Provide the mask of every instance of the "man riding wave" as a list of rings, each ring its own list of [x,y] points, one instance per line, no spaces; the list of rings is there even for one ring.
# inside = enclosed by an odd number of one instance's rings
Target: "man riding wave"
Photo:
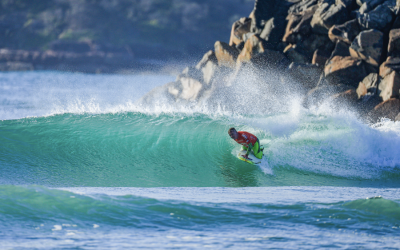
[[[242,145],[242,150],[247,150],[246,155],[242,155],[248,160],[248,156],[251,150],[253,150],[254,155],[259,159],[261,159],[263,155],[263,150],[260,146],[260,144],[258,138],[254,135],[248,132],[242,131],[236,131],[236,129],[232,127],[228,131],[228,133],[232,139],[233,139],[238,143]]]

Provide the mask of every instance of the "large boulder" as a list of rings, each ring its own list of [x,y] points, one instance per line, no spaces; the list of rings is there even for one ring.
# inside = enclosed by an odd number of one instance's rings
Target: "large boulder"
[[[326,79],[329,83],[334,84],[343,84],[351,86],[355,88],[358,87],[358,83],[367,75],[367,70],[364,61],[360,59],[351,57],[350,56],[344,57],[339,56],[335,56],[327,62],[324,71]]]
[[[233,23],[231,33],[229,44],[231,46],[237,45],[241,42],[243,41],[243,35],[249,32],[250,32],[251,23],[251,19],[245,17]]]
[[[362,13],[364,14],[359,13],[357,19],[359,23],[361,28],[365,30],[368,29],[374,29],[378,30],[383,31],[388,28],[393,19],[393,13],[389,7],[385,5],[380,5],[373,10],[367,13]]]
[[[400,28],[396,28],[398,29],[392,29],[389,34],[388,52],[388,56],[400,57]]]
[[[356,91],[358,98],[362,98],[364,96],[368,94],[375,95],[377,92],[377,88],[381,79],[379,75],[376,73],[371,73],[368,75],[360,82]]]
[[[315,12],[318,7],[319,6],[315,5],[299,13],[292,13],[287,16],[288,24],[287,24],[285,33],[282,39],[282,41],[290,43],[296,43],[303,40],[305,36],[308,36],[311,32],[311,27],[310,23]]]
[[[356,2],[360,7],[359,12],[362,14],[369,12],[385,1],[386,0],[366,0],[368,1],[362,0],[357,0]]]
[[[328,35],[332,42],[336,43],[338,41],[342,41],[348,44],[351,44],[354,39],[360,32],[360,28],[357,20],[353,19],[341,25],[336,25],[332,26],[329,30]]]
[[[400,75],[398,72],[394,71],[388,75],[384,78],[383,78],[378,87],[380,91],[379,97],[380,96],[381,97],[383,101],[389,100],[391,98],[399,98],[400,84]]]
[[[331,54],[330,58],[328,59],[331,59],[336,56],[345,57],[350,56],[349,47],[349,45],[348,44],[344,42],[339,40],[340,41],[337,41],[334,49]]]
[[[265,52],[266,48],[266,44],[265,40],[261,39],[259,35],[254,34],[249,38],[248,38],[242,50],[237,59],[237,63],[247,62],[251,60],[255,55],[260,54]]]
[[[389,56],[384,63],[382,63],[379,69],[379,75],[383,78],[385,77],[394,71],[400,72],[400,57],[393,57]]]
[[[370,29],[372,30],[366,30],[361,32],[354,40],[350,47],[350,52],[351,56],[360,58],[364,60],[370,64],[378,67],[381,60],[381,56],[383,47],[383,34],[381,31]]]
[[[311,63],[320,67],[322,67],[324,66],[326,62],[329,58],[332,52],[321,49],[316,49],[313,55],[312,61]]]
[[[311,26],[314,32],[322,34],[328,34],[329,29],[335,24],[340,24],[345,22],[349,19],[350,15],[349,14],[349,10],[344,6],[340,4],[338,5],[332,4],[331,6],[329,3],[323,2],[318,8],[315,13],[313,17],[311,22]]]
[[[218,65],[221,66],[231,68],[235,68],[236,62],[237,57],[239,53],[237,49],[231,46],[230,46],[226,43],[219,41],[217,41],[214,45],[215,55],[218,61]]]
[[[368,113],[369,118],[370,116],[371,121],[375,122],[379,120],[381,118],[388,118],[392,120],[395,120],[400,111],[400,100],[395,98],[391,98],[377,105],[372,111]]]

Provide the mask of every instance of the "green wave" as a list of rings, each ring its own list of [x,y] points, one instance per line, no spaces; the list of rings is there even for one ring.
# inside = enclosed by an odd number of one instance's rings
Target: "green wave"
[[[347,143],[348,134],[354,133],[349,129],[320,123],[321,118],[317,117],[311,122],[300,124],[291,137],[274,135],[264,130],[245,125],[237,126],[252,121],[252,117],[237,118],[225,116],[216,116],[201,114],[169,114],[117,113],[115,114],[67,114],[45,117],[0,121],[0,163],[2,170],[0,184],[35,184],[56,187],[68,186],[135,187],[169,187],[174,186],[209,187],[278,186],[292,185],[337,186],[398,186],[400,175],[396,168],[385,172],[374,166],[347,155],[338,142]],[[264,163],[261,167],[253,166],[238,160],[235,156],[240,147],[226,133],[231,126],[250,131],[258,136],[262,144],[266,145]],[[275,116],[262,119],[277,120]]]

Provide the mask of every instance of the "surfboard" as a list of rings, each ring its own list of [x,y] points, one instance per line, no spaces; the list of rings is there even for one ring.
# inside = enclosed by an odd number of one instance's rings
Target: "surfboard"
[[[260,164],[262,159],[257,159],[259,158],[255,157],[253,153],[251,151],[248,157],[249,159],[244,158],[243,155],[245,155],[247,151],[245,150],[243,150],[238,153],[237,158],[243,161],[254,165],[256,164]]]

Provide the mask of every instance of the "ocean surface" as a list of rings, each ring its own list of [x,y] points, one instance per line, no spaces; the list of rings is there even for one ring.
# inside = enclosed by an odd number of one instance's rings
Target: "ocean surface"
[[[162,101],[150,106],[143,105],[141,98],[152,89],[176,79],[168,75],[100,75],[48,72],[0,72],[0,249],[202,249],[206,248],[217,249],[318,249],[322,248],[371,249],[400,249],[400,123],[383,119],[375,124],[368,124],[360,120],[355,113],[345,107],[333,108],[328,104],[306,109],[301,106],[301,98],[294,97],[281,109],[252,113],[240,108],[240,96],[231,92],[218,106],[205,104],[201,106],[167,103]],[[227,134],[228,128],[233,127],[254,133],[265,147],[263,162],[257,167],[236,159],[236,155],[240,148]],[[273,97],[265,95],[265,103]]]

